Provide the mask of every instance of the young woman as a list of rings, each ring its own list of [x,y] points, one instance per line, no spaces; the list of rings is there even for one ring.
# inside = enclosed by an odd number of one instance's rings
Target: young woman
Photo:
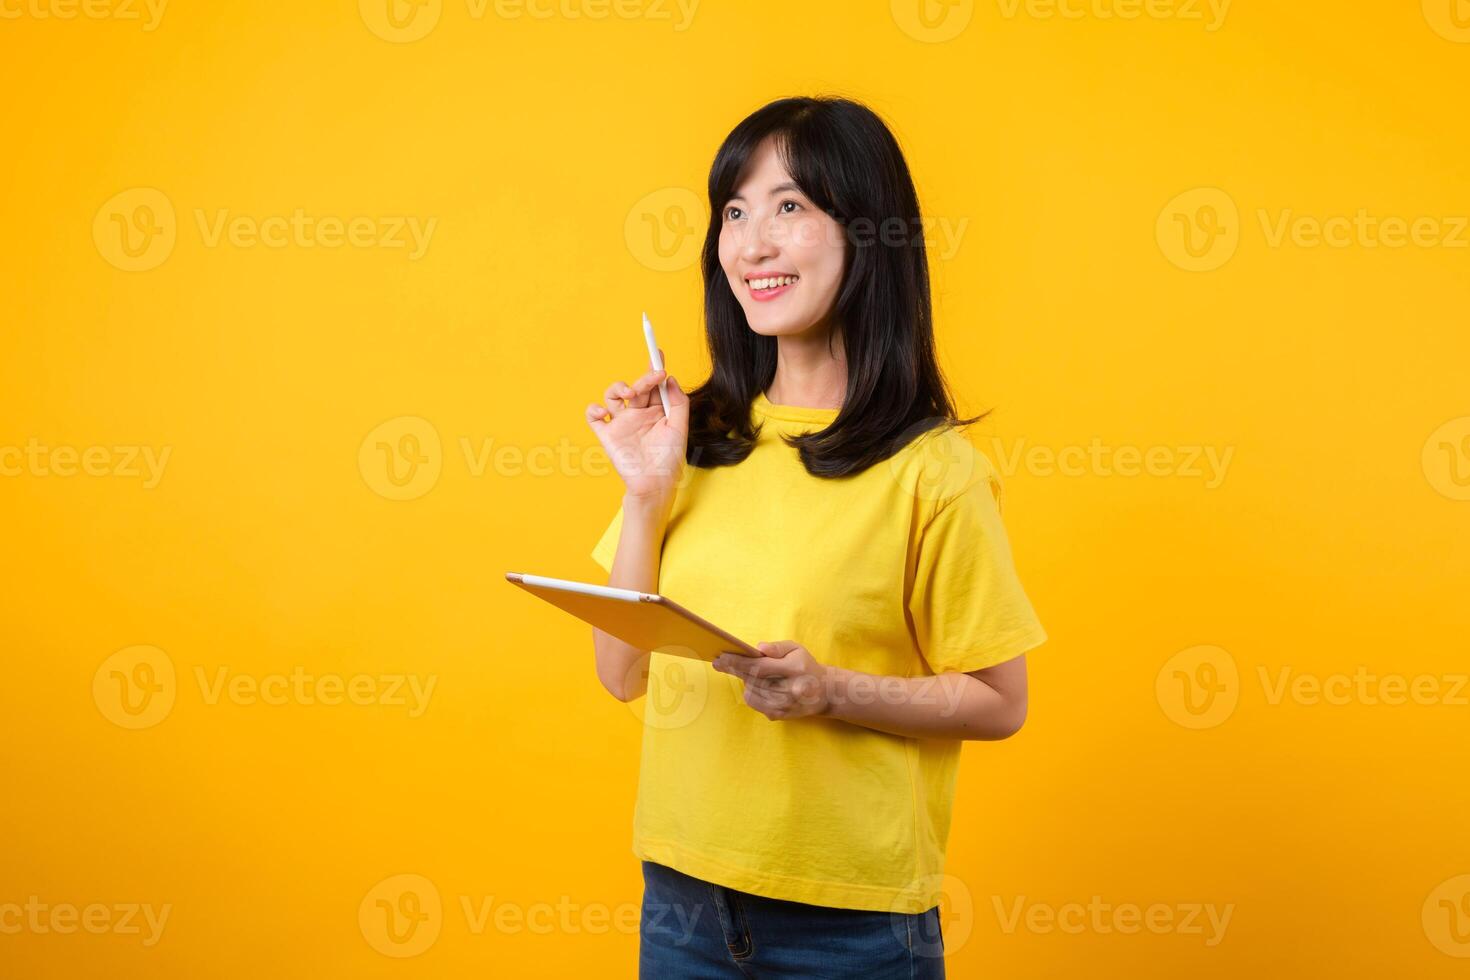
[[[621,505],[593,553],[614,586],[666,594],[741,638],[760,640],[761,659],[726,654],[713,664],[640,650],[595,630],[597,676],[614,696],[626,702],[647,693],[634,841],[644,880],[639,976],[661,980],[715,977],[943,977],[939,904],[946,891],[943,868],[961,740],[1006,738],[1021,728],[1027,705],[1025,654],[1046,638],[1015,573],[1001,518],[999,481],[989,461],[965,439],[935,357],[927,265],[916,193],[897,141],[869,108],[841,99],[791,98],[769,104],[742,121],[720,147],[708,180],[711,219],[702,258],[711,377],[690,393],[668,376],[669,417],[655,390],[664,372],[612,384],[585,416],[626,485]]]

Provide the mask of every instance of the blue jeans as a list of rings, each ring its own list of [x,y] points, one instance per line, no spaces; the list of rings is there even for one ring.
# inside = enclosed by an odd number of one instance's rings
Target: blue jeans
[[[714,980],[718,978],[803,978],[861,978],[865,980],[943,980],[945,973],[938,907],[912,914],[843,909],[768,898],[710,883],[657,863],[642,861],[645,889],[641,908],[639,980]]]

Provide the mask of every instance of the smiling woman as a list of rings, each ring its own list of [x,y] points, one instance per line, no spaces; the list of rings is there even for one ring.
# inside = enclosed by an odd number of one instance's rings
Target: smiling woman
[[[725,140],[710,171],[709,196],[712,218],[702,253],[706,322],[714,370],[708,382],[690,394],[690,456],[699,466],[726,465],[741,462],[755,445],[747,408],[760,390],[781,403],[788,385],[808,380],[791,377],[794,359],[778,368],[778,360],[799,350],[818,355],[823,344],[843,371],[824,371],[813,405],[841,408],[831,427],[790,441],[813,476],[838,476],[861,470],[892,455],[923,430],[946,423],[967,424],[978,419],[957,419],[935,357],[924,226],[915,189],[900,147],[885,124],[867,108],[849,100],[795,98],[776,101],[743,120]]]
[[[881,120],[862,105],[839,99],[786,99],[763,108],[737,126],[717,154],[709,180],[711,219],[702,257],[711,377],[689,393],[660,369],[610,386],[585,417],[625,482],[624,502],[592,553],[616,587],[667,594],[743,637],[782,637],[759,645],[762,657],[724,655],[711,664],[645,651],[594,630],[598,677],[618,699],[647,698],[634,840],[645,878],[639,974],[659,978],[765,975],[882,978],[944,976],[938,909],[961,741],[1005,738],[1019,730],[1027,712],[1025,653],[1046,638],[1015,573],[1000,513],[1001,485],[991,463],[962,436],[934,353],[927,268],[917,198],[899,147]],[[652,392],[666,380],[668,410]],[[670,929],[670,906],[688,929]]]

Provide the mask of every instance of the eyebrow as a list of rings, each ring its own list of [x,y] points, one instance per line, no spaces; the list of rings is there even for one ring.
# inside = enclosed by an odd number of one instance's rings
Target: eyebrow
[[[779,193],[786,192],[792,192],[803,193],[799,187],[793,182],[786,182],[773,187],[767,196],[773,196]],[[730,201],[739,200],[744,201],[745,199],[743,195],[736,193],[729,198]]]

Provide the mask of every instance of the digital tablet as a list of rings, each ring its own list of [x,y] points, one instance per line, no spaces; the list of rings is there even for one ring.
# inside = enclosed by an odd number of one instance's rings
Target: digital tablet
[[[759,650],[664,596],[631,590],[507,571],[506,579],[566,612],[639,649],[709,661],[726,652],[755,657],[764,656]]]

